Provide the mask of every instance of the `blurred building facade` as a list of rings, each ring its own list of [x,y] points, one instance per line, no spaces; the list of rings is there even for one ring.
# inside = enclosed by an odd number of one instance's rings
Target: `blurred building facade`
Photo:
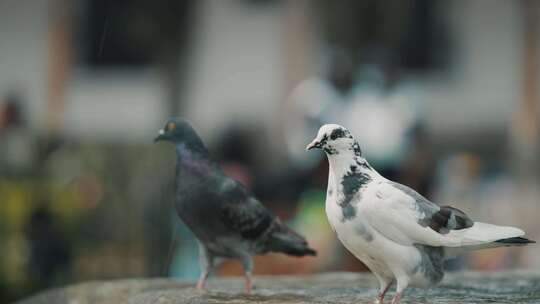
[[[177,86],[186,87],[180,102],[186,105],[185,113],[201,124],[201,130],[206,133],[226,125],[230,120],[255,122],[270,125],[279,118],[279,103],[299,81],[320,70],[320,59],[327,43],[316,13],[317,4],[306,1],[199,1],[193,11],[188,59],[181,69],[191,77]],[[445,67],[420,76],[426,95],[424,105],[429,129],[435,135],[472,134],[466,130],[500,130],[506,128],[521,97],[525,40],[524,1],[499,1],[489,4],[489,13],[485,13],[487,2],[456,1],[445,3],[441,1],[431,8],[445,25],[448,37],[448,62]],[[64,116],[65,126],[64,131],[79,136],[113,137],[129,140],[130,136],[140,136],[159,125],[162,119],[168,115],[163,80],[152,64],[141,67],[114,67],[96,68],[74,63],[71,59],[68,79],[64,82],[66,103]],[[32,127],[41,129],[46,123],[51,88],[48,83],[55,68],[49,59],[57,48],[53,32],[55,24],[65,14],[72,16],[66,25],[71,32],[67,34],[73,54],[78,38],[70,37],[76,34],[74,17],[83,18],[77,10],[85,10],[85,0],[73,5],[52,1],[2,1],[2,41],[9,41],[0,48],[2,70],[11,72],[0,75],[3,93],[16,87],[20,89],[28,103],[26,111]],[[107,52],[107,32],[104,24],[103,48],[100,52]],[[301,54],[291,59],[292,47]],[[422,1],[412,1],[410,5],[420,5]],[[126,118],[123,122],[117,118],[122,115]],[[126,125],[130,121],[138,121],[132,125]]]

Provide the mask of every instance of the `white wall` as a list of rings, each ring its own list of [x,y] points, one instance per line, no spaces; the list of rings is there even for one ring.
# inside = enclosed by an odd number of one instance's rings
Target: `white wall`
[[[113,70],[89,73],[82,70],[76,71],[68,86],[66,100],[67,100],[64,131],[67,136],[102,141],[116,141],[136,143],[151,143],[158,131],[164,124],[167,117],[166,109],[166,90],[161,79],[156,71],[151,69],[141,69],[131,70]]]
[[[520,77],[522,41],[522,23],[518,1],[490,0],[471,1],[461,0],[447,2],[446,12],[448,17],[451,41],[455,52],[449,75],[427,79],[427,96],[425,105],[427,122],[432,133],[436,135],[466,133],[480,129],[503,129],[509,120],[515,104],[520,99]]]
[[[187,115],[194,121],[205,137],[210,136],[209,131],[225,126],[229,122],[253,122],[269,126],[277,112],[282,96],[280,79],[283,74],[281,68],[280,21],[282,11],[280,5],[256,6],[247,6],[241,1],[219,1],[206,0],[200,1],[191,54],[187,68],[189,77],[186,86]]]

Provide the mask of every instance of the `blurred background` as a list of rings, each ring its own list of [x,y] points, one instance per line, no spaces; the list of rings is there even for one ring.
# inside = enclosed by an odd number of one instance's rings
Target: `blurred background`
[[[5,303],[51,287],[89,280],[134,277],[171,277],[193,280],[198,276],[197,249],[187,228],[177,219],[173,209],[175,151],[167,144],[153,145],[152,140],[169,116],[183,116],[190,119],[226,172],[248,186],[263,203],[305,236],[319,252],[318,258],[297,259],[274,254],[256,258],[255,274],[307,273],[342,270],[366,271],[365,267],[343,249],[326,222],[324,207],[328,165],[323,154],[303,150],[322,123],[339,123],[352,130],[371,164],[385,176],[414,188],[431,200],[460,208],[477,220],[522,227],[532,239],[540,240],[539,206],[540,76],[540,3],[533,0],[457,1],[414,0],[410,1],[236,0],[75,0],[0,0],[0,302]],[[464,257],[447,267],[489,270],[540,267],[540,250],[537,245],[524,248],[485,250]],[[238,262],[225,262],[217,272],[222,275],[241,275]]]

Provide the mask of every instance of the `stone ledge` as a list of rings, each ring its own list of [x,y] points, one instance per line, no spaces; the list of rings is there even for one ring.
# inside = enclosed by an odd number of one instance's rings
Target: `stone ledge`
[[[153,303],[157,304],[214,303],[248,304],[253,303],[373,303],[376,293],[377,283],[370,273],[353,273],[339,272],[300,276],[257,276],[254,281],[255,285],[252,295],[243,295],[243,280],[239,278],[214,278],[209,281],[209,292],[200,292],[193,288],[194,283],[177,281],[168,279],[132,279],[83,283],[44,292],[20,301],[16,304],[118,304],[125,303],[134,304]],[[540,272],[512,271],[510,272],[465,272],[448,274],[439,286],[428,289],[408,288],[402,303],[540,303]],[[389,292],[387,303],[391,298],[394,292]]]

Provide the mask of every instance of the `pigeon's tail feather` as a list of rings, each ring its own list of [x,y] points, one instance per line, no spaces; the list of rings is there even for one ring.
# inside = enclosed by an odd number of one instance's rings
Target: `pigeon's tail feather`
[[[316,251],[310,248],[305,238],[295,232],[291,229],[284,225],[278,222],[275,223],[278,225],[275,225],[273,231],[270,233],[267,244],[269,251],[287,253],[285,254],[296,256],[303,256],[307,255],[314,256],[316,255]]]
[[[495,242],[499,240],[513,238],[522,236],[525,234],[523,230],[514,227],[500,226],[484,223],[479,222],[475,222],[473,226],[467,229],[465,234],[462,240],[462,246],[479,245]]]
[[[522,246],[536,242],[522,237],[521,236],[525,234],[521,229],[513,227],[508,227],[476,222],[465,234],[462,243],[462,247],[445,247],[445,254],[447,258],[451,258],[468,251],[492,248],[512,246]]]

